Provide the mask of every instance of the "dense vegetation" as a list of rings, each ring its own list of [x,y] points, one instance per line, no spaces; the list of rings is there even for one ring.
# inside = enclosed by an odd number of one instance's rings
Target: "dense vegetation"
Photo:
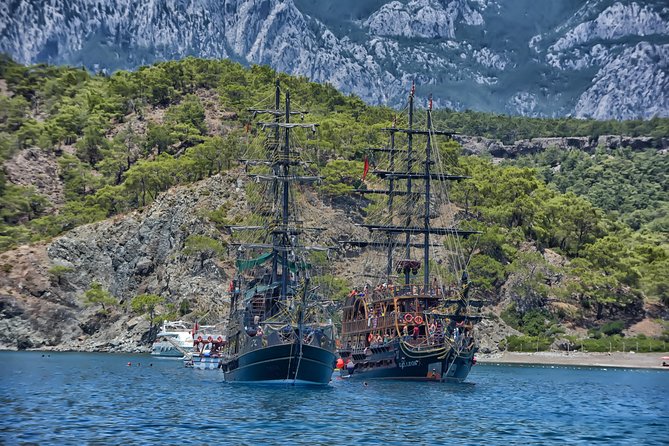
[[[544,152],[515,160],[513,164],[537,168],[538,172],[545,182],[555,185],[560,192],[565,193],[572,192],[588,199],[591,203],[615,217],[619,217],[633,229],[637,230],[642,229],[666,234],[669,230],[669,156],[656,150],[634,151],[629,148],[624,148],[614,151],[599,149],[593,154],[577,150],[566,151],[550,148]]]
[[[192,182],[237,166],[242,141],[248,137],[249,108],[272,96],[275,77],[291,92],[295,104],[308,109],[322,125],[307,144],[317,149],[316,166],[325,178],[321,191],[335,198],[360,186],[361,159],[366,147],[383,144],[380,128],[388,125],[395,112],[388,108],[366,106],[358,97],[341,95],[334,88],[277,73],[267,67],[255,66],[247,69],[233,62],[192,59],[161,63],[131,72],[118,72],[110,76],[92,76],[82,69],[41,65],[26,68],[5,58],[0,59],[0,77],[4,83],[0,97],[0,161],[5,162],[23,150],[38,150],[58,164],[64,203],[52,203],[34,188],[15,185],[0,170],[0,251],[18,244],[48,238],[78,226],[146,205],[171,186]],[[669,245],[667,237],[667,159],[665,153],[621,151],[615,154],[599,151],[593,156],[580,152],[551,150],[511,165],[494,165],[488,160],[472,157],[451,161],[450,169],[471,175],[472,180],[455,185],[451,195],[473,227],[485,230],[481,238],[467,242],[477,253],[470,266],[480,293],[495,303],[503,296],[509,303],[502,317],[528,335],[551,338],[561,332],[555,328],[567,320],[596,327],[618,319],[626,324],[637,319],[644,301],[669,303]],[[443,112],[439,119],[458,132],[510,139],[543,135],[593,135],[602,133],[668,135],[669,120],[601,122],[568,119],[548,120],[503,117],[470,112]],[[190,238],[186,248],[194,252],[212,251],[217,254],[223,249],[217,240]],[[346,286],[332,277],[332,289],[339,293]],[[105,303],[96,290],[91,291],[91,302]],[[211,214],[213,223],[225,221],[226,215]],[[153,316],[152,305],[137,308]]]
[[[596,138],[602,135],[648,136],[657,138],[666,137],[669,133],[669,118],[654,118],[650,120],[608,121],[587,120],[572,118],[530,118],[519,116],[500,115],[473,111],[459,112],[447,110],[435,112],[435,120],[447,128],[458,133],[499,139],[506,144],[510,144],[518,140],[540,137],[565,136],[582,136]]]

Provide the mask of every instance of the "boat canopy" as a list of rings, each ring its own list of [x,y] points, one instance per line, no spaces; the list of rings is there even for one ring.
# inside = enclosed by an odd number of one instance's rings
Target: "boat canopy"
[[[265,294],[269,290],[273,290],[281,287],[281,282],[275,282],[268,285],[257,285],[250,289],[246,291],[245,296],[246,299],[249,299],[256,295]]]
[[[265,253],[256,258],[245,260],[238,259],[236,262],[236,265],[239,271],[245,271],[252,268],[262,264],[274,256],[274,252],[268,252],[270,253]]]
[[[238,259],[236,262],[236,266],[239,271],[245,271],[260,265],[264,263],[273,257],[276,253],[271,252],[262,254],[258,257],[246,260]],[[310,264],[302,261],[303,262],[289,262],[288,265],[290,271],[295,272],[299,270],[303,270],[312,268]]]

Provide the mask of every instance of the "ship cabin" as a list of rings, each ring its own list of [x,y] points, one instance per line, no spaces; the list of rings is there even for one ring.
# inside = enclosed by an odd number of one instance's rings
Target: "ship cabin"
[[[353,289],[345,301],[342,322],[340,356],[345,359],[350,356],[353,360],[362,360],[373,354],[390,351],[395,341],[400,340],[414,350],[430,350],[450,345],[456,342],[463,343],[473,342],[472,331],[474,322],[481,319],[480,313],[472,314],[472,309],[480,308],[482,303],[470,301],[468,307],[464,306],[463,289],[456,285],[446,286],[438,286],[435,279],[432,287],[427,288],[417,284],[394,286],[390,284],[382,284],[373,289],[366,287],[361,291]]]

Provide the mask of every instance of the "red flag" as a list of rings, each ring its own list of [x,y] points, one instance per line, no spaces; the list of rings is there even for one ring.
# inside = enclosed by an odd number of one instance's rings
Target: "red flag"
[[[414,96],[415,92],[415,83],[416,82],[412,81],[411,94],[411,96]]]
[[[193,337],[196,334],[199,329],[199,326],[197,321],[195,321],[193,329]]]
[[[362,181],[364,181],[368,173],[370,165],[367,157],[365,157],[364,162],[364,168],[363,170]]]

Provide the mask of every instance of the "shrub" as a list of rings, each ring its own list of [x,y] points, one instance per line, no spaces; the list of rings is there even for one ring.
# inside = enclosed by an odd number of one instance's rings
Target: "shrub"
[[[600,330],[604,335],[609,336],[615,335],[617,334],[621,334],[625,327],[624,322],[622,321],[612,321],[601,326]]]
[[[511,335],[500,342],[499,347],[500,349],[504,349],[508,351],[548,351],[554,339],[537,336],[519,336]]]

